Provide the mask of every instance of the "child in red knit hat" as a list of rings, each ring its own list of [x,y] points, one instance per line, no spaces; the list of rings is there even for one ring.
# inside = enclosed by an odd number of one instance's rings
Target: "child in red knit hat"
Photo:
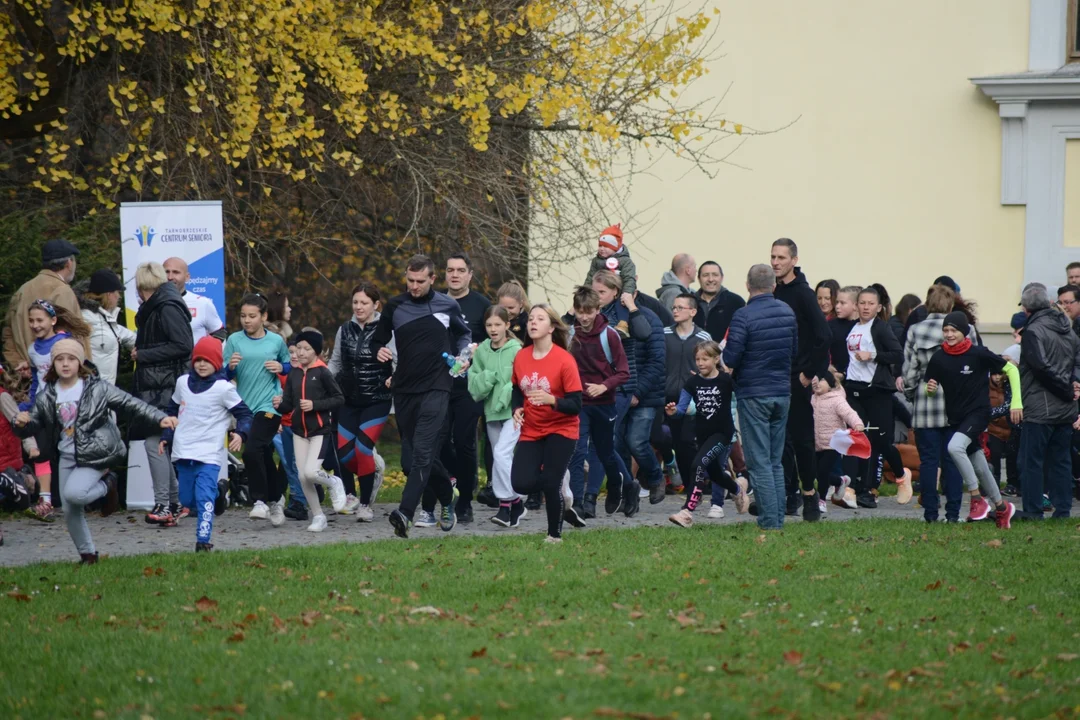
[[[599,239],[597,255],[592,259],[589,271],[583,285],[587,287],[591,287],[594,275],[600,270],[609,270],[619,275],[622,282],[622,290],[632,295],[636,294],[636,286],[637,274],[636,267],[624,243],[620,224],[615,224],[603,230]]]

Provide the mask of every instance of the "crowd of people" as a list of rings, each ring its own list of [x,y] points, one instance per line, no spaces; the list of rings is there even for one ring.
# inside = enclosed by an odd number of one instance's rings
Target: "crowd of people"
[[[812,288],[800,268],[797,244],[786,238],[772,243],[769,264],[752,265],[746,276],[747,299],[725,286],[722,266],[677,253],[654,298],[638,289],[635,267],[618,225],[603,230],[588,275],[563,316],[546,304],[531,305],[520,282],[504,283],[491,301],[472,288],[473,262],[460,252],[445,261],[445,291],[435,290],[436,265],[425,255],[411,257],[405,269],[405,292],[389,298],[368,281],[351,289],[352,316],[333,332],[332,350],[319,328],[307,326],[293,333],[287,292],[247,293],[238,304],[239,331],[228,334],[212,303],[186,290],[188,267],[178,258],[139,265],[134,279],[140,300],[134,333],[117,320],[122,281],[104,269],[73,290],[78,248],[60,239],[44,245],[42,272],[13,295],[4,330],[5,361],[31,382],[22,403],[0,388],[0,503],[51,522],[61,499],[68,529],[84,564],[98,560],[85,511],[93,504],[106,516],[119,507],[117,468],[126,462],[125,437],[144,441],[155,502],[145,521],[167,528],[194,514],[197,551],[210,551],[214,519],[229,504],[228,453],[241,453],[246,474],[249,517],[278,527],[288,519],[307,521],[309,532],[325,531],[328,510],[369,523],[387,466],[376,447],[392,413],[401,439],[405,486],[388,520],[400,538],[418,527],[452,528],[474,520],[474,503],[494,509],[491,522],[514,529],[530,511],[545,510],[548,543],[560,543],[565,523],[579,528],[602,512],[630,516],[673,495],[683,499],[670,522],[688,528],[707,495],[710,518],[723,518],[725,498],[765,529],[782,529],[786,515],[817,522],[830,507],[875,509],[882,480],[894,482],[901,505],[918,496],[926,522],[959,522],[964,493],[969,495],[967,521],[991,519],[1007,530],[1019,511],[1007,497],[1023,497],[1020,518],[1069,517],[1076,480],[1074,438],[1080,430],[1080,263],[1072,263],[1055,299],[1041,283],[1026,285],[1013,323],[1015,344],[999,355],[983,347],[973,304],[948,275],[936,279],[923,298],[907,294],[894,306],[883,285],[845,285],[828,278]],[[136,362],[131,394],[115,386],[121,350]],[[912,429],[918,461],[906,463],[896,440]],[[478,488],[480,462],[490,483]],[[865,453],[848,452],[864,437]]]

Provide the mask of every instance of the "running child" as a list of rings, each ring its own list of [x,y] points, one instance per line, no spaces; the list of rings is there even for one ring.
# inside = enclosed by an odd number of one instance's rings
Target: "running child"
[[[510,334],[510,312],[498,305],[492,305],[484,312],[484,325],[489,337],[476,348],[467,377],[469,392],[475,401],[484,403],[484,414],[488,441],[493,451],[493,459],[491,483],[499,503],[499,509],[491,522],[506,527],[516,527],[518,523],[510,524],[512,505],[523,503],[512,487],[511,474],[514,452],[520,432],[512,417],[513,371],[515,357],[522,347],[520,342]],[[517,521],[524,515],[519,510]]]
[[[624,244],[621,224],[617,224],[608,227],[602,231],[599,239],[597,255],[592,258],[588,274],[583,284],[587,286],[591,286],[596,273],[601,270],[610,270],[620,277],[623,291],[632,295],[636,293],[637,270],[635,264],[631,258],[628,249]]]
[[[273,461],[273,441],[281,420],[272,400],[281,393],[277,375],[291,371],[288,349],[282,337],[266,328],[268,305],[266,299],[258,294],[248,294],[241,300],[240,319],[243,330],[231,334],[225,343],[223,355],[227,360],[227,378],[235,380],[238,393],[253,414],[251,430],[244,448],[243,459],[248,475],[254,505],[248,516],[253,519],[269,519],[272,525],[279,526],[285,521],[283,502],[285,488],[284,477]]]
[[[850,488],[851,480],[848,475],[836,475],[836,469],[840,463],[840,454],[830,447],[830,441],[836,431],[849,428],[858,432],[864,432],[865,426],[857,412],[848,404],[842,382],[843,374],[831,372],[824,376],[814,378],[811,404],[814,410],[816,455],[818,471],[819,490],[827,487],[833,488],[832,501],[837,506],[856,510],[857,504],[854,491]]]
[[[667,403],[666,412],[669,416],[685,416],[691,402],[695,405],[695,432],[698,450],[692,465],[694,485],[682,509],[668,518],[670,522],[689,529],[693,524],[693,513],[701,501],[703,495],[715,482],[729,492],[733,498],[738,514],[746,513],[749,507],[748,484],[745,478],[732,478],[727,469],[735,431],[731,404],[734,384],[729,373],[721,370],[721,351],[718,343],[711,340],[699,344],[695,349],[695,362],[699,373],[686,380],[677,403]]]
[[[335,435],[330,413],[342,406],[345,397],[329,369],[320,357],[322,350],[322,334],[306,329],[295,336],[298,366],[291,369],[282,397],[272,400],[281,413],[289,413],[297,410],[292,423],[294,453],[302,487],[313,520],[306,530],[320,533],[327,528],[327,519],[321,508],[315,484],[327,487],[335,513],[345,508],[346,494],[342,481],[337,475],[328,475],[322,467],[324,442],[334,443]]]
[[[572,508],[563,509],[569,495],[566,471],[578,441],[582,396],[582,385],[576,362],[567,350],[568,330],[554,310],[544,304],[533,306],[529,316],[528,331],[533,344],[516,355],[512,374],[514,419],[521,431],[511,470],[512,489],[520,495],[543,491],[548,523],[546,543],[561,543],[562,520],[583,525]],[[517,522],[526,510],[520,500],[511,506],[511,523]]]
[[[55,306],[44,300],[36,300],[28,309],[29,326],[35,339],[28,349],[30,359],[31,383],[28,400],[18,406],[22,410],[28,410],[33,404],[39,388],[43,385],[45,377],[52,365],[51,348],[60,339],[73,337],[81,342],[90,336],[90,328],[81,317],[61,306]],[[31,509],[31,515],[37,519],[49,522],[54,521],[51,488],[52,469],[48,460],[34,463],[34,470],[40,490],[38,503]]]
[[[96,564],[99,558],[85,516],[85,507],[101,498],[107,499],[102,508],[103,517],[111,514],[119,508],[115,474],[108,472],[109,466],[126,461],[127,449],[111,413],[125,414],[131,421],[175,429],[177,420],[135,398],[99,377],[85,362],[85,350],[81,343],[71,338],[64,338],[53,344],[51,352],[53,363],[30,410],[19,413],[15,420],[16,433],[21,436],[35,435],[47,439],[49,449],[58,456],[60,490],[64,501],[67,528],[80,554],[80,564]]]
[[[519,340],[523,347],[528,347],[532,344],[528,334],[528,324],[530,307],[526,291],[519,281],[511,280],[502,284],[499,288],[496,295],[496,303],[508,311],[510,318],[510,333]]]
[[[991,472],[980,442],[980,435],[988,430],[990,415],[990,400],[987,390],[990,374],[1005,373],[1012,391],[1011,404],[1011,418],[1015,425],[1022,420],[1022,404],[1019,372],[1015,366],[982,346],[974,345],[967,336],[971,326],[964,312],[954,311],[945,316],[942,327],[945,343],[931,358],[925,374],[927,395],[934,396],[940,390],[944,391],[948,421],[953,434],[948,444],[948,452],[963,478],[965,488],[971,495],[968,521],[984,520],[991,511],[986,497],[995,505],[997,526],[1009,530],[1016,509],[1012,503],[1003,501],[997,484]]]
[[[220,469],[227,461],[222,440],[228,433],[228,451],[239,452],[251,428],[252,414],[226,376],[223,366],[222,343],[214,336],[204,336],[195,344],[192,355],[192,371],[178,378],[167,413],[177,417],[177,429],[163,431],[158,454],[166,454],[171,447],[171,458],[176,468],[181,506],[195,509],[197,521],[195,552],[207,552],[212,550],[211,536],[214,516],[222,514],[226,508],[227,481],[219,481]],[[236,430],[229,432],[231,417],[236,419]]]

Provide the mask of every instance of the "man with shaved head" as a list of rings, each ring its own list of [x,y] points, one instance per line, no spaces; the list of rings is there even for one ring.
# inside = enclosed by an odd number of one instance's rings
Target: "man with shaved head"
[[[163,264],[168,281],[178,289],[189,309],[191,316],[191,328],[194,342],[208,335],[215,337],[224,342],[227,334],[222,321],[212,301],[187,290],[186,285],[190,278],[189,268],[185,261],[176,257],[170,257]]]
[[[695,278],[697,270],[694,258],[685,252],[674,255],[671,265],[671,270],[664,273],[661,282],[661,286],[657,291],[657,297],[663,306],[671,312],[676,297],[681,294],[691,293],[690,286]]]

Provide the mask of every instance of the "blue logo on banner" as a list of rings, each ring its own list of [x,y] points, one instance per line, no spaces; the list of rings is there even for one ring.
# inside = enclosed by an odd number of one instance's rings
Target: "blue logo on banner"
[[[149,247],[156,233],[155,228],[144,225],[135,229],[135,236],[141,247]]]

